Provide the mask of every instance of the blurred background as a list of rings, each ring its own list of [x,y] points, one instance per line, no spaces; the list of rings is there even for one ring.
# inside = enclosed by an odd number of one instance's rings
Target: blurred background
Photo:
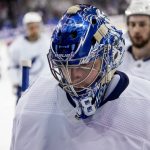
[[[107,14],[112,16],[113,15],[124,14],[124,11],[128,5],[128,4],[130,0],[99,0],[95,1],[89,0],[2,0],[0,2],[0,30],[13,28],[20,27],[22,24],[22,19],[25,13],[29,11],[36,11],[40,13],[42,15],[44,23],[45,24],[57,23],[58,20],[62,13],[70,6],[76,3],[90,3],[88,2],[94,3],[94,5],[101,9]]]
[[[124,12],[128,5],[130,1],[131,0],[104,0],[106,1],[100,0],[95,1],[93,0],[0,0],[0,39],[5,38],[9,36],[14,36],[20,33],[21,33],[22,25],[22,19],[25,13],[29,11],[35,11],[40,13],[43,19],[43,23],[46,25],[52,25],[57,23],[60,17],[68,7],[74,4],[79,3],[89,3],[93,4],[104,11],[107,15],[112,16],[114,16],[124,14]],[[14,29],[18,28],[17,29],[17,30]]]
[[[31,11],[35,11],[39,13],[42,17],[44,26],[44,30],[49,34],[49,39],[53,29],[57,23],[60,17],[65,11],[71,5],[79,3],[83,3],[92,4],[104,11],[111,18],[112,22],[121,28],[125,31],[125,24],[124,13],[129,4],[130,0],[93,0],[0,0],[0,150],[8,150],[10,146],[12,126],[13,118],[15,110],[15,104],[16,98],[12,91],[13,91],[12,86],[10,79],[8,75],[8,64],[9,60],[8,53],[8,49],[11,44],[16,37],[25,33],[24,32],[22,21],[23,17],[27,12]]]

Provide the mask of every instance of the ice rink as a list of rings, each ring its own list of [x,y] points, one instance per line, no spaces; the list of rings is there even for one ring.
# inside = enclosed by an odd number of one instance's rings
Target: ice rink
[[[1,59],[0,60],[0,64],[2,76],[0,80],[0,150],[9,150],[10,148],[11,135],[12,129],[13,118],[14,114],[15,106],[15,98],[13,94],[12,93],[11,83],[10,82],[7,71],[8,60],[7,53],[7,48],[4,43],[0,41],[0,55]]]

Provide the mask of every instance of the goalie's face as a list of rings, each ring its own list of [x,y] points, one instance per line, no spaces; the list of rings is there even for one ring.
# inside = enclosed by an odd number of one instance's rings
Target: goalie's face
[[[79,91],[85,88],[86,88],[92,84],[95,80],[99,74],[100,72],[101,60],[99,59],[95,60],[94,62],[90,62],[86,64],[82,64],[77,66],[71,66],[73,65],[66,67],[61,67],[62,72],[64,77],[70,85],[72,85],[76,91]]]

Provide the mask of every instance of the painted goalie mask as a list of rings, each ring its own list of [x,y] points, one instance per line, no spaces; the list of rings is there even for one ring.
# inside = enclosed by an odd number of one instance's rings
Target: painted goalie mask
[[[96,110],[100,107],[103,101],[106,90],[111,80],[116,69],[121,62],[123,56],[124,50],[124,40],[122,36],[122,32],[111,25],[109,20],[105,14],[94,6],[86,5],[76,5],[69,8],[60,20],[57,26],[52,35],[51,44],[50,50],[48,54],[48,58],[50,66],[51,71],[53,75],[59,82],[61,86],[70,96],[76,105],[77,112],[76,116],[83,119],[94,114]]]

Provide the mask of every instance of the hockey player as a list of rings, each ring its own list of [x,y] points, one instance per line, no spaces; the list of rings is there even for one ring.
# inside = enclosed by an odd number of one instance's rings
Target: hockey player
[[[150,80],[150,0],[132,0],[130,5],[128,9],[127,9],[125,13],[127,17],[127,22],[128,32],[132,45],[129,46],[126,53],[125,54],[124,60],[120,68],[121,71],[127,72],[136,76]]]
[[[10,63],[9,69],[10,75],[12,82],[14,88],[17,93],[18,97],[20,97],[21,85],[21,72],[22,74],[21,67],[21,62],[24,60],[31,60],[32,62],[32,67],[30,71],[30,76],[31,82],[35,80],[40,74],[45,73],[47,72],[48,68],[48,62],[46,59],[46,54],[48,53],[50,41],[49,42],[49,37],[45,34],[41,32],[42,30],[42,19],[40,15],[38,13],[34,12],[29,12],[27,13],[26,13],[23,19],[23,24],[25,28],[26,34],[22,36],[19,36],[12,44],[9,49]]]
[[[56,79],[52,81],[49,77],[40,78],[24,93],[17,106],[14,122],[11,150],[66,150],[135,150],[142,149],[146,150],[150,149],[150,125],[149,127],[150,119],[150,95],[150,83],[143,79],[137,77],[127,76],[125,73],[116,71],[117,68],[121,62],[124,51],[124,40],[122,36],[122,32],[111,25],[106,15],[101,11],[93,6],[87,5],[76,5],[71,7],[70,7],[62,17],[52,35],[51,46],[48,56],[51,71]]]

